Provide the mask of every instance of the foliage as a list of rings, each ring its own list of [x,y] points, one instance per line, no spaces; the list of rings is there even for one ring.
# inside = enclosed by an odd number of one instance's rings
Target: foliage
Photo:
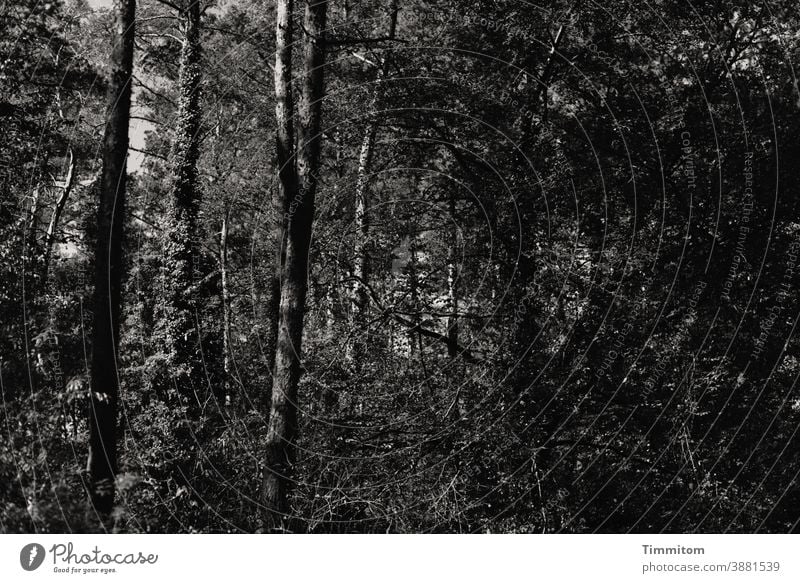
[[[787,532],[797,528],[798,343],[797,338],[798,172],[799,95],[791,67],[799,49],[794,4],[777,0],[758,4],[657,2],[653,7],[618,1],[598,4],[555,2],[545,10],[523,3],[414,1],[400,4],[397,41],[385,40],[388,10],[378,2],[331,3],[322,158],[305,327],[298,468],[291,502],[298,529],[314,532]],[[131,169],[122,339],[119,501],[112,523],[102,524],[86,510],[82,468],[85,458],[89,311],[93,201],[90,186],[96,174],[107,15],[79,3],[24,0],[6,10],[10,33],[0,41],[0,132],[6,137],[0,164],[0,376],[4,401],[0,447],[0,531],[250,532],[262,529],[259,506],[266,421],[262,403],[273,382],[264,348],[271,332],[267,303],[274,251],[268,235],[278,174],[275,161],[274,12],[258,3],[203,4],[199,152],[196,160],[197,232],[180,234],[171,222],[175,144],[181,119],[178,64],[184,30],[175,11],[156,1],[139,6],[135,96],[137,117],[147,118],[145,139],[133,140],[146,154]],[[192,234],[200,250],[195,322],[199,323],[202,403],[196,411],[174,396],[182,372],[169,343],[169,330],[192,328],[170,311],[170,245]],[[79,180],[60,223],[50,271],[44,272],[43,235],[72,149]],[[353,225],[361,145],[373,124],[377,138],[368,174],[369,230],[364,242]],[[369,253],[367,314],[356,320],[351,300],[356,249],[361,242]],[[221,229],[227,216],[230,327],[229,372],[224,368]],[[458,321],[457,354],[448,351],[448,323]],[[448,273],[456,273],[458,313],[452,314]],[[382,58],[389,63],[386,79],[377,74]],[[354,364],[352,346],[366,346]]]

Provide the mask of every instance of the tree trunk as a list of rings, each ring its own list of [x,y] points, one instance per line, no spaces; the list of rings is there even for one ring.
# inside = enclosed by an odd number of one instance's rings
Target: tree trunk
[[[37,268],[40,257],[38,247],[39,211],[41,200],[41,183],[37,181],[31,196],[31,204],[28,217],[20,216],[21,223],[26,230],[23,236],[23,265],[26,273],[30,273],[32,277],[28,280],[24,301],[26,305],[30,305],[32,309],[36,302],[36,298],[45,291],[45,278],[36,278]]]
[[[37,241],[37,234],[39,218],[38,214],[41,195],[41,183],[37,182],[37,183],[33,190],[31,197],[31,203],[27,225],[27,236],[25,240],[26,246],[30,254],[35,250]]]
[[[366,131],[362,143],[359,158],[355,194],[355,209],[354,213],[355,231],[355,258],[353,272],[354,279],[351,303],[354,323],[358,321],[366,305],[366,285],[368,274],[368,254],[366,246],[366,241],[369,234],[369,224],[368,220],[369,204],[368,183],[375,138],[377,131],[376,122],[372,121]],[[372,110],[376,102],[377,93],[372,100]]]
[[[192,407],[199,407],[204,400],[199,390],[203,375],[203,363],[200,346],[201,342],[197,296],[197,284],[203,279],[200,268],[200,238],[198,232],[198,217],[201,198],[197,175],[201,115],[199,102],[201,74],[200,63],[200,11],[199,0],[189,0],[183,15],[185,32],[181,55],[178,120],[173,148],[173,188],[170,203],[171,226],[167,235],[167,259],[165,276],[168,288],[168,296],[166,316],[168,351],[173,361],[180,401]]]
[[[275,359],[271,407],[266,443],[263,494],[267,530],[287,530],[289,526],[289,510],[288,493],[291,484],[295,454],[295,440],[297,432],[297,389],[301,372],[300,359],[308,274],[309,252],[318,178],[321,144],[320,128],[322,99],[324,94],[325,28],[327,1],[306,0],[304,19],[304,53],[303,90],[298,109],[301,131],[297,157],[297,183],[299,188],[288,206],[286,229],[286,256],[281,285],[280,321]],[[280,0],[279,10],[286,8]]]
[[[231,327],[230,316],[230,292],[228,282],[228,238],[230,214],[230,203],[226,201],[220,235],[220,263],[222,302],[223,324],[223,393],[226,404],[232,401],[230,389],[231,368],[230,363],[230,354],[231,350],[230,341],[230,331]]]
[[[413,224],[413,233],[411,234],[409,245],[409,261],[407,267],[407,271],[409,291],[409,297],[413,314],[411,317],[412,325],[408,330],[409,354],[409,364],[413,359],[413,357],[416,353],[418,347],[421,350],[423,348],[420,335],[418,330],[421,324],[421,319],[419,309],[419,302],[417,260],[417,225]]]
[[[454,379],[461,379],[467,378],[464,359],[455,360],[462,353],[459,344],[459,312],[458,282],[459,276],[458,263],[458,224],[456,212],[456,198],[454,190],[450,188],[448,204],[450,221],[452,225],[447,250],[447,288],[448,310],[449,314],[446,321],[447,331],[446,330],[448,358],[452,359],[450,373]],[[465,401],[465,396],[462,391],[466,384],[456,380],[457,387],[451,408],[453,422],[466,418],[468,411]]]
[[[350,323],[353,331],[352,341],[346,346],[346,361],[359,368],[366,339],[360,337],[356,331],[360,328],[364,321],[364,313],[368,304],[367,289],[369,274],[369,257],[367,247],[367,240],[369,236],[369,199],[368,186],[371,161],[377,129],[376,121],[371,121],[364,136],[360,151],[355,192],[354,227],[354,255],[353,278],[350,301],[351,307]],[[374,109],[377,99],[377,88],[372,100],[370,111]]]
[[[265,352],[270,373],[274,371],[280,313],[281,279],[285,261],[286,241],[286,225],[289,203],[297,194],[297,174],[294,143],[294,102],[292,88],[292,58],[293,38],[292,15],[294,8],[294,0],[282,0],[277,3],[276,26],[276,55],[274,73],[276,104],[275,108],[276,122],[276,150],[280,181],[280,185],[273,189],[272,202],[273,216],[270,237],[273,248],[272,275],[270,279],[267,311],[268,319],[267,325],[268,333]],[[264,409],[268,412],[271,407],[272,378],[269,387],[262,396]]]
[[[113,507],[117,466],[116,422],[119,387],[118,382],[117,360],[121,304],[122,254],[126,180],[126,160],[129,138],[128,132],[131,100],[131,83],[133,64],[135,0],[115,0],[116,19],[107,98],[108,112],[103,145],[103,165],[99,189],[98,229],[95,256],[94,316],[91,370],[90,428],[88,466],[90,498],[94,508],[103,516],[108,515]]]
[[[447,319],[448,355],[451,358],[455,358],[458,354],[458,285],[457,247],[458,245],[458,232],[455,199],[455,193],[451,190],[449,196],[449,213],[452,226],[448,248],[447,257],[448,308],[449,314]]]
[[[365,132],[360,150],[355,193],[355,210],[354,215],[355,233],[353,281],[351,297],[352,326],[359,326],[363,320],[363,314],[367,305],[366,285],[369,277],[369,258],[367,244],[369,233],[369,178],[377,130],[377,118],[375,110],[379,102],[381,84],[388,71],[388,60],[383,55],[368,110],[372,117]],[[395,37],[398,12],[397,0],[391,0],[389,29],[387,37],[391,40]],[[360,356],[360,350],[354,350],[355,354],[349,353],[349,359]],[[357,347],[360,343],[356,337],[353,343]]]

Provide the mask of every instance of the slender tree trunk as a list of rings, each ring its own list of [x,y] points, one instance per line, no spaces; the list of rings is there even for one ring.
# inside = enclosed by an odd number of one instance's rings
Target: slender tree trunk
[[[360,150],[355,193],[355,210],[354,215],[355,233],[353,281],[351,299],[352,324],[357,327],[362,323],[364,312],[368,303],[366,288],[369,276],[369,258],[367,242],[369,235],[369,209],[370,205],[369,188],[369,180],[376,136],[378,119],[375,113],[379,100],[382,82],[388,71],[389,60],[383,55],[368,111],[373,115],[364,134]],[[397,0],[392,0],[390,7],[388,38],[393,39],[395,35],[398,13]],[[358,358],[360,350],[347,354],[351,358]],[[357,337],[353,344],[357,346],[361,343]]]
[[[130,112],[134,41],[135,0],[115,0],[116,19],[107,98],[108,111],[103,146],[103,165],[99,188],[98,228],[95,261],[94,317],[91,368],[91,385],[88,468],[90,497],[94,508],[102,515],[108,515],[113,507],[117,466],[116,422],[119,391],[117,361],[121,305],[122,251],[126,181],[126,160],[129,138],[128,131]]]
[[[364,322],[364,314],[368,304],[367,289],[369,274],[369,257],[367,247],[367,242],[369,235],[369,199],[368,186],[371,161],[377,129],[376,121],[371,121],[364,136],[360,151],[355,192],[354,227],[354,255],[353,278],[350,301],[351,307],[350,321],[352,329],[357,331]],[[346,361],[359,368],[364,346],[367,341],[356,332],[352,337],[352,341],[346,346]],[[372,100],[371,111],[377,102],[377,88]]]
[[[449,314],[446,321],[447,331],[446,330],[448,356],[451,360],[451,376],[455,381],[457,387],[451,408],[453,421],[465,418],[467,414],[465,396],[462,391],[465,385],[460,379],[467,378],[464,359],[456,360],[461,352],[459,345],[459,294],[458,281],[459,277],[458,268],[458,225],[456,211],[456,200],[455,193],[451,188],[448,202],[451,227],[450,238],[447,251],[447,292]]]
[[[230,380],[231,376],[230,355],[231,350],[230,341],[231,330],[230,303],[230,293],[228,281],[228,238],[230,214],[230,203],[226,201],[223,218],[220,236],[220,264],[223,322],[223,393],[226,404],[231,401]]]
[[[452,226],[448,248],[447,257],[448,308],[449,310],[449,315],[447,319],[448,357],[455,358],[458,354],[459,331],[458,328],[458,271],[457,260],[458,232],[456,218],[455,193],[451,190],[449,196],[449,213]]]
[[[37,278],[40,257],[38,247],[39,213],[39,207],[41,203],[41,182],[37,182],[31,196],[31,204],[28,217],[20,216],[20,222],[26,230],[23,237],[23,263],[25,267],[25,274],[30,273],[32,277],[26,278],[25,291],[23,302],[27,309],[33,309],[40,294],[45,292],[45,278]]]
[[[363,139],[360,151],[355,192],[355,210],[354,214],[355,230],[355,258],[353,271],[354,281],[351,302],[354,322],[358,321],[365,308],[367,299],[365,283],[367,282],[369,268],[368,264],[367,239],[369,235],[369,195],[368,191],[369,175],[377,128],[375,121],[371,121],[369,125]],[[376,103],[377,93],[372,100],[372,109]]]
[[[274,372],[275,359],[280,313],[281,279],[285,261],[286,241],[286,226],[289,202],[297,196],[298,182],[294,142],[294,101],[292,87],[292,69],[293,38],[292,15],[294,8],[294,0],[281,0],[277,3],[276,26],[276,55],[274,72],[276,128],[276,154],[279,172],[280,185],[273,189],[272,202],[273,217],[270,238],[273,247],[272,274],[270,279],[267,312],[269,320],[267,324],[268,334],[266,345],[266,357],[270,372]],[[268,412],[271,408],[272,396],[272,381],[262,397],[264,409]]]
[[[411,319],[413,326],[408,329],[409,356],[413,357],[418,348],[422,349],[421,340],[418,330],[421,323],[419,308],[419,302],[417,260],[416,223],[413,227],[414,230],[409,243],[409,262],[407,268],[409,291],[409,296],[413,313]]]
[[[178,120],[173,148],[173,188],[170,202],[171,226],[167,235],[167,257],[165,278],[168,288],[168,296],[166,317],[168,350],[175,368],[178,392],[181,401],[192,407],[199,407],[203,400],[199,390],[203,375],[203,366],[197,296],[198,283],[202,280],[198,217],[201,197],[197,175],[201,115],[199,102],[201,77],[200,60],[200,11],[199,0],[186,0],[188,4],[183,11],[184,38],[181,55]]]
[[[31,205],[29,213],[29,217],[27,227],[27,236],[25,242],[27,247],[32,253],[36,246],[37,238],[36,230],[38,230],[39,216],[39,207],[41,195],[41,183],[38,183],[34,188],[31,197]]]
[[[322,101],[324,94],[325,30],[327,0],[306,0],[304,15],[304,53],[303,90],[298,109],[301,131],[297,157],[297,193],[288,206],[286,230],[286,257],[281,286],[280,322],[275,359],[271,408],[266,441],[263,494],[267,530],[286,530],[289,526],[289,507],[288,494],[292,480],[297,430],[297,390],[301,372],[300,359],[308,276],[309,252],[318,178],[321,144],[320,132]]]

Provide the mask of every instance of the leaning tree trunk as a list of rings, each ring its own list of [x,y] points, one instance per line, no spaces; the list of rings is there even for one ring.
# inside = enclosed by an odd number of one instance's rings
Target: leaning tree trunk
[[[75,169],[75,164],[74,157],[71,147],[69,150],[69,164],[66,179],[60,184],[55,184],[61,191],[56,201],[45,235],[45,241],[43,255],[42,283],[46,286],[53,247],[56,239],[56,234],[61,216],[71,193],[74,183],[75,177],[74,173]]]
[[[281,285],[280,322],[276,347],[271,406],[266,443],[263,492],[266,526],[268,530],[288,530],[290,515],[288,497],[293,471],[297,430],[297,390],[301,371],[300,362],[309,259],[309,252],[318,178],[321,144],[320,128],[321,118],[321,104],[324,93],[325,30],[327,1],[306,0],[304,19],[304,54],[303,89],[298,109],[298,116],[301,128],[299,146],[297,152],[297,192],[288,205],[286,228],[286,256]]]
[[[119,387],[117,361],[121,304],[122,250],[126,181],[126,159],[129,139],[128,130],[130,114],[134,40],[135,0],[115,0],[116,19],[107,98],[108,114],[105,130],[103,149],[103,164],[99,187],[98,227],[95,260],[94,318],[91,369],[90,427],[88,466],[90,499],[95,509],[102,515],[108,515],[113,507],[117,466],[116,422]]]
[[[200,390],[203,368],[197,295],[202,278],[200,272],[200,240],[198,232],[198,220],[200,201],[197,167],[201,118],[199,99],[201,75],[200,54],[200,0],[186,0],[188,4],[183,15],[185,32],[181,55],[178,120],[173,148],[173,184],[170,202],[170,227],[167,237],[165,280],[168,287],[166,313],[167,348],[173,363],[180,401],[191,408],[198,408],[203,400]]]

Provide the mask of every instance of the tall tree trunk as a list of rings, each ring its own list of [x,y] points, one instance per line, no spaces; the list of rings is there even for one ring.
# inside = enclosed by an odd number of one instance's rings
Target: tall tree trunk
[[[170,228],[167,234],[167,257],[165,277],[168,286],[166,320],[168,351],[173,360],[180,400],[191,408],[200,406],[204,400],[199,390],[203,375],[203,367],[197,295],[199,282],[203,279],[200,273],[200,237],[198,231],[198,219],[201,196],[197,176],[201,115],[199,102],[201,77],[200,60],[200,11],[199,0],[186,0],[188,4],[183,12],[184,38],[181,55],[178,120],[173,148],[173,188],[170,203]]]
[[[327,0],[306,0],[304,18],[304,54],[303,89],[298,109],[301,130],[297,158],[297,192],[288,206],[286,229],[286,256],[281,285],[280,322],[278,333],[273,380],[271,408],[266,441],[263,494],[267,530],[286,530],[289,526],[289,510],[288,493],[291,484],[295,454],[295,440],[297,432],[297,389],[301,372],[300,361],[308,275],[309,253],[319,167],[321,144],[320,132],[322,101],[324,94],[325,30]]]
[[[353,280],[351,299],[352,325],[359,326],[363,321],[363,315],[368,302],[366,287],[369,276],[369,257],[367,245],[369,234],[369,209],[370,205],[369,188],[369,180],[376,136],[378,119],[375,111],[379,102],[382,82],[388,71],[389,62],[384,54],[378,71],[370,104],[368,110],[373,117],[369,122],[363,138],[359,155],[355,193],[355,209],[354,213],[355,233]],[[398,14],[398,0],[392,0],[390,6],[388,38],[394,40]],[[359,359],[361,351],[357,349],[348,353],[348,360]],[[352,345],[356,347],[362,344],[356,337]]]
[[[102,515],[108,515],[113,507],[117,466],[116,422],[119,389],[118,382],[117,359],[121,305],[122,253],[126,181],[126,160],[129,138],[129,128],[134,41],[135,0],[115,0],[116,19],[107,98],[108,111],[103,146],[103,165],[99,188],[98,228],[95,261],[94,317],[91,369],[91,384],[88,469],[90,497],[94,508]]]
[[[273,247],[272,274],[270,279],[267,312],[268,317],[266,351],[267,364],[272,374],[274,370],[280,313],[281,279],[285,260],[286,242],[286,223],[288,215],[288,203],[297,195],[298,183],[294,142],[294,101],[292,87],[292,69],[293,37],[292,16],[294,8],[294,0],[282,0],[277,3],[276,26],[276,53],[274,73],[274,79],[276,102],[275,110],[276,118],[276,151],[280,182],[279,186],[273,189],[272,202],[273,217],[270,238]],[[267,412],[271,409],[272,395],[272,384],[262,396],[264,408]]]

